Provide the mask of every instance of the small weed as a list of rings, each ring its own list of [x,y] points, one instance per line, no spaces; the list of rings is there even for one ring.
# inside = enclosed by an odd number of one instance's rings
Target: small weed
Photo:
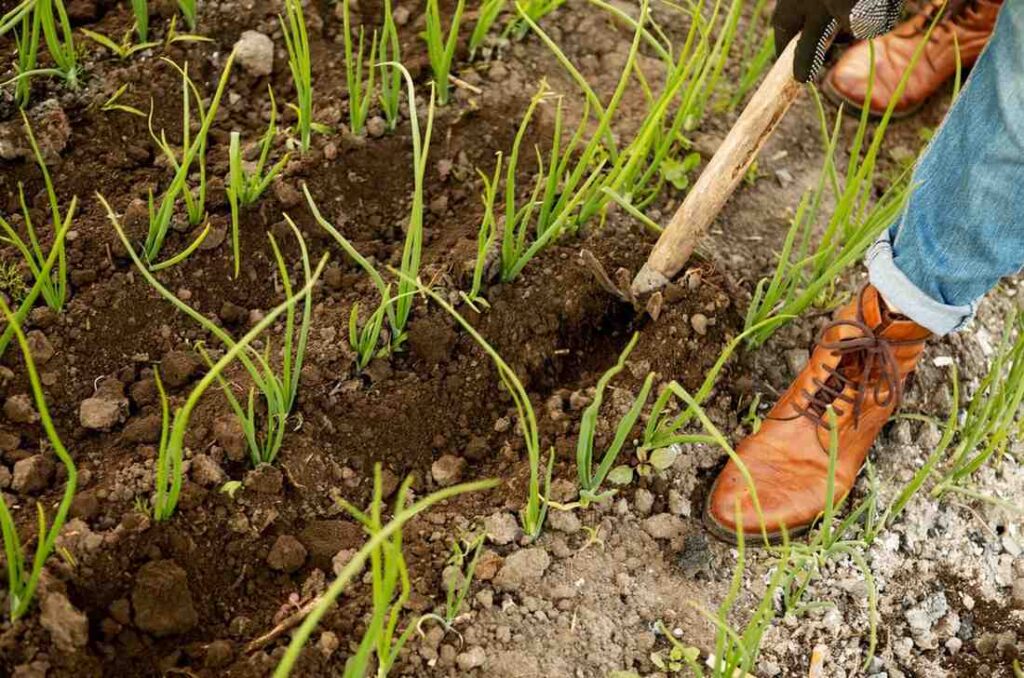
[[[972,397],[963,420],[957,426],[958,441],[952,452],[943,476],[932,492],[933,496],[940,496],[951,491],[971,495],[970,481],[973,475],[985,465],[999,462],[1024,431],[1024,420],[1021,416],[1021,404],[1024,399],[1024,314],[1015,311],[1007,320],[1001,340],[990,367]]]
[[[139,38],[143,41],[137,44],[132,42],[132,28],[125,32],[120,42],[115,42],[110,38],[101,34],[82,27],[81,31],[90,39],[113,53],[119,58],[123,60],[128,58],[136,53],[153,47],[160,44],[157,42],[148,42],[143,38]]]
[[[150,110],[150,133],[174,170],[174,177],[156,206],[152,192],[148,196],[149,227],[143,250],[146,258],[155,269],[173,265],[183,260],[196,249],[209,232],[209,226],[194,241],[179,254],[161,263],[157,263],[171,222],[179,195],[183,195],[191,223],[198,223],[205,212],[206,175],[205,168],[205,152],[208,134],[216,115],[230,75],[235,56],[233,51],[227,59],[216,90],[208,108],[203,106],[200,94],[188,75],[187,64],[184,68],[167,61],[182,74],[183,133],[181,159],[162,133],[158,138],[152,129],[153,106]],[[193,195],[187,184],[192,165],[198,159],[200,166],[200,182],[197,195]],[[190,97],[194,98],[199,113],[200,127],[194,138],[190,137],[191,101]]]
[[[826,149],[824,165],[818,185],[803,197],[786,237],[775,273],[757,284],[745,321],[747,329],[775,314],[797,316],[813,305],[832,302],[838,276],[862,256],[867,249],[904,209],[912,189],[909,168],[902,172],[880,198],[873,200],[876,161],[898,98],[893,98],[874,131],[870,144],[861,156],[869,125],[868,108],[863,112],[854,138],[844,180],[840,183],[834,157],[840,131],[841,111],[830,135],[823,106],[817,91],[812,89],[818,108]],[[836,196],[836,206],[820,240],[812,250],[812,231],[819,219],[823,193],[827,185]],[[926,39],[915,52],[895,92],[900,96],[908,82],[913,66],[922,55]],[[749,340],[751,346],[762,345],[778,325],[752,334]],[[871,50],[868,98],[873,80],[873,44]]]

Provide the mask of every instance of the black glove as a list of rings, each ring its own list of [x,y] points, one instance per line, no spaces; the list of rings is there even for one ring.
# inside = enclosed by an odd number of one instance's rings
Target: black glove
[[[794,68],[794,78],[802,83],[816,78],[823,64],[826,51],[836,33],[841,29],[849,30],[857,39],[868,39],[892,31],[902,14],[904,0],[778,0],[772,21],[774,30],[776,51],[780,55],[798,31],[802,33],[797,45]]]

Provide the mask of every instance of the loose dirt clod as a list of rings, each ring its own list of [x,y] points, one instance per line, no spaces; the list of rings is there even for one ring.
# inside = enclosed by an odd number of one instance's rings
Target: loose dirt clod
[[[252,30],[245,30],[234,46],[237,63],[255,77],[267,76],[273,72],[274,58],[274,46],[272,40],[265,34]]]
[[[306,549],[299,540],[290,535],[281,535],[275,541],[267,557],[267,563],[271,568],[288,573],[293,572],[301,568],[306,559],[307,553]]]
[[[199,618],[193,603],[186,571],[170,559],[148,562],[139,569],[132,592],[132,602],[135,624],[140,630],[158,637],[182,634],[193,628],[198,622]]]
[[[506,558],[500,570],[495,577],[494,582],[495,586],[507,590],[515,590],[528,582],[537,581],[542,577],[550,564],[551,560],[546,550],[538,546],[517,551]]]
[[[72,606],[66,595],[56,592],[49,592],[43,596],[40,602],[40,622],[43,627],[48,630],[57,647],[67,652],[71,652],[86,645],[89,637],[89,629],[87,616]]]
[[[27,394],[17,394],[8,397],[4,402],[3,411],[5,416],[10,422],[18,424],[27,424],[32,423],[38,420],[38,415],[35,410],[31,397]]]
[[[18,461],[14,464],[13,477],[10,486],[16,491],[28,494],[37,494],[48,487],[55,471],[56,465],[50,455],[44,454],[38,454]]]

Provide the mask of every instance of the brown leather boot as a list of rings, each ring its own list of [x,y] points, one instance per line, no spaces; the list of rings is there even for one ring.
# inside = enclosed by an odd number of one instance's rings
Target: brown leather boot
[[[825,509],[829,460],[830,429],[826,409],[830,404],[835,412],[838,431],[838,452],[835,479],[835,505],[839,504],[849,492],[879,431],[899,405],[905,379],[913,370],[931,332],[913,322],[889,312],[876,289],[868,284],[849,305],[839,309],[834,320],[825,327],[807,364],[763,422],[758,432],[742,441],[736,451],[751,476],[770,541],[781,537],[783,525],[791,537],[804,532]],[[715,481],[706,506],[706,521],[717,537],[735,541],[737,502],[744,534],[756,537],[762,533],[753,497],[739,465],[730,459]]]
[[[952,0],[945,15],[935,27],[926,46],[909,79],[902,96],[894,108],[894,117],[904,117],[916,111],[949,80],[955,76],[956,66],[955,49],[958,44],[964,70],[973,65],[993,32],[1002,0],[970,0],[958,2]],[[877,115],[884,114],[916,50],[937,12],[942,11],[942,1],[932,0],[924,10],[899,26],[892,32],[875,40],[875,82],[871,92],[870,113]],[[829,72],[823,83],[824,91],[835,100],[844,102],[859,113],[866,104],[870,66],[870,47],[866,41],[852,45]]]

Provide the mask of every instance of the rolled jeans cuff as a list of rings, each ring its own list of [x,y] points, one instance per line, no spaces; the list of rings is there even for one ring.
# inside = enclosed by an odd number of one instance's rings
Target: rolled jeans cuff
[[[886,301],[898,308],[900,313],[939,336],[963,329],[974,316],[976,305],[960,306],[949,305],[936,300],[924,292],[901,271],[895,262],[890,232],[886,230],[869,249],[866,258],[870,282],[881,294]]]

